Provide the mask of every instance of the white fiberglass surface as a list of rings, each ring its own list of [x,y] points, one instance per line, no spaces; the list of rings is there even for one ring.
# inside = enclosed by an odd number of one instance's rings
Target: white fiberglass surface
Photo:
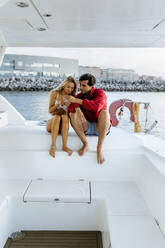
[[[31,202],[24,203],[22,199],[18,198],[11,198],[10,202],[11,212],[12,212],[11,217],[11,224],[13,228],[13,231],[26,230],[97,230],[101,228],[103,230],[104,226],[102,222],[105,213],[104,208],[105,208],[104,204],[100,201],[96,202],[95,201],[91,204],[83,203],[84,204],[78,203],[73,204],[71,203],[43,203],[37,202],[33,203]]]
[[[7,199],[2,202],[0,201],[0,230],[0,248],[4,248],[3,247],[6,241],[12,230],[11,225],[11,217],[10,212],[11,208],[9,208],[8,201]]]
[[[128,150],[124,151],[114,151],[110,150],[105,152],[105,159],[104,165],[98,165],[96,158],[96,152],[87,152],[84,156],[80,158],[77,152],[73,152],[72,156],[68,158],[68,155],[63,152],[57,151],[55,159],[50,157],[48,151],[7,151],[3,150],[5,151],[0,151],[0,179],[11,180],[9,179],[29,180],[39,178],[59,180],[77,180],[82,179],[87,180],[98,181],[122,180],[129,181],[136,181],[139,174],[139,170],[140,166],[146,162],[143,154],[139,151],[135,151],[130,153]]]

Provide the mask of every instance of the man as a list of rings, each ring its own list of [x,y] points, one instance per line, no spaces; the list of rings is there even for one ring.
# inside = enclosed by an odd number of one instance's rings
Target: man
[[[94,88],[94,84],[96,83],[96,79],[93,75],[89,74],[84,74],[79,78],[80,83],[80,87],[81,93],[76,96],[76,98],[72,96],[67,96],[66,98],[71,104],[69,107],[69,113],[72,125],[75,131],[79,137],[83,144],[82,148],[78,152],[81,157],[85,152],[89,150],[89,147],[86,135],[98,135],[97,152],[97,162],[101,165],[104,161],[104,156],[102,148],[105,137],[109,132],[110,126],[110,118],[109,114],[107,110],[107,98],[105,93],[102,89],[98,89]]]

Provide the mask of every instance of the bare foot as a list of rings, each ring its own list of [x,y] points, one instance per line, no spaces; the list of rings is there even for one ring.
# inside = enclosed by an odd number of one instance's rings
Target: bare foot
[[[104,158],[104,154],[102,150],[103,149],[97,149],[97,160],[98,164],[102,164],[105,160]]]
[[[86,152],[90,149],[89,148],[88,144],[84,145],[83,144],[82,149],[81,147],[78,151],[78,154],[81,156],[83,156],[85,152]]]
[[[55,157],[56,147],[57,146],[51,145],[49,152],[49,154],[53,157]]]
[[[67,147],[63,147],[63,149],[62,147],[63,151],[67,152],[69,156],[71,156],[73,151]]]

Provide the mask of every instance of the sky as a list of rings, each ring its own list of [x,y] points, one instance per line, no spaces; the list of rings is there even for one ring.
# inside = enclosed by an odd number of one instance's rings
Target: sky
[[[159,76],[165,78],[165,48],[7,48],[6,53],[32,55],[49,56],[66,58],[79,59],[79,65],[90,66],[97,66],[103,68],[116,68],[129,69],[133,69],[140,75],[144,74],[148,75]]]

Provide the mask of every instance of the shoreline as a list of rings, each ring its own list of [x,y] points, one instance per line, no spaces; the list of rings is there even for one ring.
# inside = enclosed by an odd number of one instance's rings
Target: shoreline
[[[49,92],[54,88],[46,90],[44,89],[18,89],[20,90],[16,89],[1,89],[0,87],[0,92]],[[106,92],[154,92],[156,93],[161,92],[165,92],[165,90],[151,90],[153,89],[149,90],[148,89],[146,90],[128,90],[130,89],[122,90],[115,89],[107,90],[100,87],[102,89]]]
[[[55,88],[65,79],[61,78],[49,78],[51,79],[45,78],[30,78],[16,77],[10,78],[6,77],[8,78],[0,78],[0,93],[1,91],[20,92],[24,92],[29,91],[27,92],[40,91],[50,91]],[[143,80],[139,81],[130,81],[104,80],[98,80],[95,85],[96,88],[100,88],[108,92],[165,92],[165,81],[147,81]]]

